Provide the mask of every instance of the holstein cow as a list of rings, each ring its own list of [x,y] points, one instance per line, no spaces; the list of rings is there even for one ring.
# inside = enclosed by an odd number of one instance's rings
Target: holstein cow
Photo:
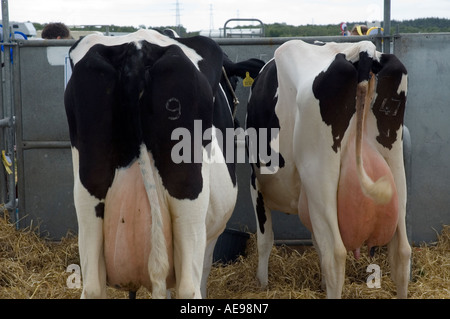
[[[74,198],[79,228],[79,246],[83,286],[82,298],[106,297],[106,284],[125,290],[136,291],[141,285],[151,290],[154,298],[166,297],[166,288],[175,286],[178,298],[198,298],[205,294],[207,277],[211,266],[213,249],[235,206],[237,188],[234,163],[225,163],[221,147],[212,128],[223,130],[233,127],[232,112],[227,104],[217,102],[222,94],[219,84],[222,76],[223,53],[215,42],[205,37],[173,39],[151,30],[141,30],[125,36],[113,37],[90,35],[77,42],[70,50],[73,73],[65,93],[65,103],[71,140],[74,175]]]
[[[371,42],[345,43],[328,43],[320,46],[294,40],[281,45],[276,51],[274,58],[266,64],[254,82],[248,106],[247,129],[255,128],[260,134],[270,128],[279,128],[279,135],[269,135],[270,144],[265,147],[270,151],[279,153],[279,166],[268,169],[269,162],[259,161],[252,166],[251,190],[258,224],[258,243],[259,259],[257,276],[262,285],[268,284],[268,260],[273,241],[271,209],[298,215],[312,234],[313,242],[320,256],[323,285],[329,298],[340,298],[345,276],[345,263],[347,251],[352,251],[358,259],[361,245],[366,243],[372,255],[374,246],[388,245],[392,276],[397,286],[397,297],[407,297],[411,248],[408,243],[405,224],[406,188],[402,146],[402,131],[407,89],[407,70],[394,55],[379,53]],[[248,145],[249,151],[256,150],[256,145]]]

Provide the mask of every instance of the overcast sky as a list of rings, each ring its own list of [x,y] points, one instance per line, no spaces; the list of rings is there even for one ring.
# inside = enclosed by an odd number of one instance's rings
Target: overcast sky
[[[383,20],[383,10],[384,0],[307,0],[214,0],[178,0],[179,22],[189,31],[209,30],[211,25],[216,29],[220,29],[229,18],[256,18],[261,20],[265,23],[285,23],[293,25],[318,24],[337,24],[344,22]],[[140,26],[153,27],[175,25],[177,21],[177,0],[41,0],[9,0],[9,15],[10,21],[23,22],[27,21],[43,23],[54,22],[63,22],[69,25],[97,25]],[[450,18],[450,0],[391,0],[391,18],[397,20],[431,17]]]

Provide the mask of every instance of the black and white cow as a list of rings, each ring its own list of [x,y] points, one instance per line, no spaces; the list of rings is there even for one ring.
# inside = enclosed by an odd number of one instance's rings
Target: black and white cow
[[[224,229],[236,203],[237,189],[234,163],[225,163],[221,145],[213,132],[233,127],[232,109],[222,99],[220,81],[222,77],[223,52],[215,42],[205,37],[173,39],[151,30],[141,30],[125,36],[113,37],[90,35],[77,42],[70,50],[73,72],[65,93],[65,103],[71,140],[74,175],[74,198],[79,228],[79,246],[84,298],[106,297],[106,284],[125,290],[136,291],[141,285],[151,290],[154,298],[166,297],[166,288],[175,287],[178,298],[200,298],[206,292],[206,280],[210,270],[215,242]]]
[[[344,281],[346,256],[348,251],[353,251],[357,259],[362,245],[366,243],[372,255],[374,246],[388,245],[392,276],[397,286],[397,297],[407,297],[411,248],[407,240],[405,223],[406,205],[406,186],[402,147],[402,132],[407,90],[407,71],[401,62],[393,55],[379,53],[371,42],[345,43],[328,43],[320,46],[294,40],[284,44],[276,50],[274,59],[268,62],[254,82],[248,106],[246,129],[255,128],[261,135],[262,129],[274,128],[278,134],[267,134],[270,142],[266,147],[271,151],[278,153],[278,166],[260,161],[252,165],[251,191],[257,219],[259,260],[257,276],[262,285],[268,285],[268,261],[273,242],[271,209],[298,215],[307,228],[311,231],[314,244],[320,256],[323,284],[329,298],[340,298]],[[249,151],[256,149],[249,144]]]

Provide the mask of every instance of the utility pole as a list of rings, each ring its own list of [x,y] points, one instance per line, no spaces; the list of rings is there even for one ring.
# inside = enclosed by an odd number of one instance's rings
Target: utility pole
[[[214,29],[213,16],[213,4],[210,4],[210,30],[213,30]]]
[[[383,24],[384,30],[384,34],[385,38],[383,42],[383,52],[386,53],[390,53],[390,43],[391,41],[390,37],[391,17],[391,0],[384,0],[384,26]]]
[[[179,1],[177,0],[176,3],[176,24],[177,32],[180,36],[181,34],[181,29],[180,12],[180,8]]]

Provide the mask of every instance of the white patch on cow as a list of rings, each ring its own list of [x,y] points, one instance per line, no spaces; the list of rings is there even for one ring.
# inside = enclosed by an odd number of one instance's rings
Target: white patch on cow
[[[260,128],[258,133],[259,141],[259,148],[258,157],[260,164],[260,174],[275,174],[279,169],[279,155],[278,157],[279,149],[279,128],[270,128],[271,136],[276,136],[269,141],[268,140],[268,129]],[[267,141],[268,141],[271,150],[263,151],[266,149]],[[256,132],[255,135],[248,133],[249,139],[256,135]],[[249,128],[248,132],[255,130],[253,128]],[[254,145],[256,145],[256,141],[253,141]],[[253,150],[249,150],[250,153]]]
[[[137,41],[136,43],[135,41],[136,48],[139,50],[143,49],[142,48],[142,42],[141,41]]]
[[[210,140],[211,142],[206,145],[204,154],[206,154],[206,158],[203,158],[203,162],[212,163],[225,163],[225,159],[222,151],[222,147],[224,147],[223,142],[224,140],[222,132],[213,125],[211,128],[206,129],[203,135],[203,140]],[[209,157],[207,156],[209,153]]]
[[[396,93],[400,95],[401,92],[407,93],[407,76],[406,74],[402,74],[402,78],[400,84]]]
[[[150,43],[163,47],[171,45],[178,45],[195,66],[199,69],[198,63],[203,59],[196,51],[181,43],[154,30],[148,30],[142,29],[132,33],[122,36],[118,36],[112,37],[95,34],[91,34],[82,39],[72,51],[71,50],[70,56],[74,64],[78,63],[84,56],[88,52],[90,48],[96,44],[102,44],[108,46],[121,45],[121,44],[134,42],[139,50],[141,47],[140,41],[144,40]]]
[[[75,181],[74,186],[74,190],[75,206],[89,206],[94,205],[95,209],[95,206],[104,201],[98,199],[94,196],[89,193],[89,192],[80,181],[79,168],[79,154],[78,150],[74,147],[72,147],[72,161]]]
[[[279,153],[279,134],[277,134],[276,137],[271,139],[270,144],[271,149],[277,153]]]
[[[238,186],[233,186],[231,178],[226,164],[217,160],[205,164],[204,166],[209,165],[212,173],[210,175],[210,199],[206,221],[207,240],[206,247],[201,285],[202,297],[207,298],[206,289],[208,276],[210,272],[212,263],[215,244],[219,235],[224,231],[226,224],[233,212],[237,198]],[[214,157],[224,157],[219,146],[215,141],[213,146],[217,151]]]
[[[340,44],[334,43],[334,44],[338,50],[333,54],[341,53],[345,54],[347,60],[353,63],[359,61],[360,56],[359,56],[361,52],[366,52],[371,59],[377,56],[376,51],[376,46],[370,41],[362,41],[357,43],[352,44],[346,43],[338,43]],[[328,44],[324,46],[325,48]]]

